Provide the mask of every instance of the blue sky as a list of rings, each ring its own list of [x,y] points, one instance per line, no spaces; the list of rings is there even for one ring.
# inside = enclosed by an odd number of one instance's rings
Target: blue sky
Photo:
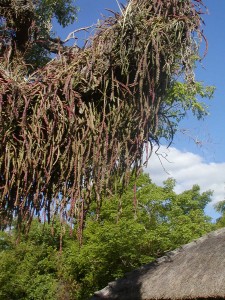
[[[208,85],[214,85],[216,88],[214,99],[205,101],[209,106],[210,115],[203,121],[196,121],[193,117],[189,116],[180,124],[180,128],[186,130],[187,134],[185,135],[178,133],[174,140],[171,149],[167,151],[166,147],[162,147],[161,153],[168,158],[164,162],[167,173],[163,170],[161,164],[156,156],[150,159],[148,166],[146,170],[157,184],[161,184],[163,180],[170,176],[174,177],[177,182],[177,191],[180,192],[185,189],[191,188],[194,183],[199,184],[203,190],[214,189],[213,203],[225,199],[225,136],[224,132],[225,112],[224,98],[225,92],[224,76],[225,56],[225,20],[224,16],[225,8],[225,0],[205,0],[204,2],[209,11],[208,15],[203,16],[205,23],[204,33],[208,41],[208,51],[207,55],[203,61],[202,66],[198,66],[196,72],[196,79],[204,82]],[[84,26],[92,25],[102,18],[102,14],[106,15],[110,13],[104,9],[108,8],[118,12],[117,0],[77,0],[76,3],[80,10],[78,14],[78,21],[64,30],[58,30],[58,33],[64,40],[70,32]],[[215,212],[212,203],[207,209],[207,213],[214,218],[218,216]],[[201,142],[200,146],[195,144],[194,139]],[[125,3],[124,0],[119,2]]]

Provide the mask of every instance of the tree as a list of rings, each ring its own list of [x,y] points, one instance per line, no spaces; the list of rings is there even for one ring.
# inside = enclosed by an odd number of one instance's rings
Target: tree
[[[16,56],[23,60],[28,64],[31,70],[44,65],[50,60],[50,53],[57,53],[63,50],[64,43],[59,38],[55,38],[52,31],[52,19],[54,18],[64,27],[74,22],[77,12],[77,7],[74,5],[73,0],[62,1],[48,0],[40,0],[36,1],[28,0],[18,0],[14,1],[10,0],[3,0],[0,6],[0,28],[1,32],[0,39],[0,56],[4,58],[5,62],[11,62]]]
[[[83,235],[83,243],[81,248],[78,240],[69,234],[70,230],[68,224],[64,224],[64,234],[61,242],[61,227],[59,218],[53,226],[55,233],[52,233],[52,226],[34,220],[28,235],[20,234],[20,244],[14,245],[18,233],[15,229],[11,234],[3,233],[0,239],[0,300],[11,299],[57,299],[80,300],[89,299],[93,292],[103,287],[113,279],[123,277],[125,273],[152,261],[161,256],[167,251],[172,250],[212,230],[214,226],[204,212],[204,208],[210,200],[211,195],[210,191],[202,193],[197,185],[179,195],[174,192],[175,183],[173,179],[168,179],[162,187],[153,184],[147,175],[142,174],[136,181],[133,177],[123,196],[117,194],[103,201],[101,212],[97,221],[95,203],[93,203],[87,217]],[[137,189],[135,202],[133,191],[135,184]],[[60,246],[62,242],[62,250]]]
[[[10,222],[16,214],[19,223],[30,224],[34,214],[40,216],[43,211],[49,221],[58,213],[62,218],[80,223],[79,233],[84,226],[84,220],[93,200],[96,204],[99,212],[104,194],[110,193],[119,177],[124,184],[128,183],[131,168],[137,174],[142,164],[144,147],[150,155],[154,143],[159,145],[161,137],[165,137],[169,143],[172,139],[180,119],[190,110],[200,118],[208,114],[206,109],[196,96],[211,96],[213,90],[194,81],[195,63],[200,59],[198,50],[202,37],[202,2],[198,0],[143,1],[133,0],[129,2],[120,15],[116,14],[96,25],[94,36],[89,39],[82,49],[74,48],[59,51],[59,57],[30,74],[26,62],[32,61],[32,49],[37,49],[36,26],[40,21],[40,38],[50,40],[48,22],[54,14],[63,26],[71,19],[71,1],[41,1],[35,6],[32,1],[12,1],[5,0],[1,6],[3,34],[13,33],[9,38],[13,45],[12,52],[4,52],[0,72],[1,113],[0,118],[0,171],[1,227],[5,226],[5,221]],[[25,36],[25,41],[20,42],[20,28],[25,20],[31,24]],[[36,20],[40,9],[43,13],[43,18]],[[43,49],[49,48],[42,42]],[[20,12],[22,18],[16,18]],[[28,11],[30,18],[25,17]],[[30,41],[33,46],[29,48]]]
[[[54,226],[43,225],[34,219],[28,236],[24,234],[20,235],[20,243],[16,242],[18,235],[18,231],[14,229],[10,232],[1,234],[0,242],[0,300],[11,300],[15,299],[31,300],[29,299],[42,300],[67,300],[74,299],[73,295],[76,290],[76,282],[70,278],[66,268],[68,265],[63,266],[63,258],[60,249],[60,222],[55,222]],[[65,231],[64,240],[68,239],[73,240],[76,245],[76,241]],[[55,231],[53,236],[52,229]]]
[[[209,216],[205,215],[204,210],[205,206],[210,202],[212,193],[211,190],[200,194],[200,188],[196,185],[180,194],[174,192],[175,183],[173,179],[168,179],[165,183],[163,187],[158,186],[151,182],[148,175],[141,175],[136,182],[133,179],[123,195],[116,195],[103,201],[100,216],[96,222],[95,208],[88,214],[83,236],[83,245],[73,261],[73,270],[76,275],[76,279],[80,284],[79,299],[88,299],[94,291],[102,288],[116,278],[124,277],[124,274],[144,264],[152,261],[161,256],[166,252],[172,250],[197,238],[208,232],[212,231],[214,227]],[[135,185],[137,190],[135,200],[133,190]]]
[[[216,220],[216,224],[218,228],[221,228],[225,226],[225,200],[221,200],[223,201],[220,201],[214,205],[215,210],[219,213],[222,215]]]

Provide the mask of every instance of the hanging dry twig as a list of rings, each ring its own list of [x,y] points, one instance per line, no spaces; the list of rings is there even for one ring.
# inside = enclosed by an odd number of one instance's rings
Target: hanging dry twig
[[[142,163],[143,145],[159,137],[161,129],[168,130],[168,136],[173,137],[173,128],[160,111],[174,77],[183,74],[186,81],[191,84],[193,80],[193,64],[198,54],[199,42],[202,36],[201,19],[197,10],[201,1],[160,0],[131,0],[121,16],[116,15],[104,20],[97,26],[94,36],[90,38],[84,49],[65,53],[28,77],[21,62],[7,64],[3,58],[0,68],[0,208],[2,226],[16,215],[19,221],[30,222],[34,214],[39,215],[44,210],[49,221],[56,212],[64,219],[78,220],[81,232],[85,215],[89,208],[91,199],[96,199],[98,210],[101,205],[101,194],[113,186],[114,179],[119,177],[126,183],[131,168],[138,170]]]

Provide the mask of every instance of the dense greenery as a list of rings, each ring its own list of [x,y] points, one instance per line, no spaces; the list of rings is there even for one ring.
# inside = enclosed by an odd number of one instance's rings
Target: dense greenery
[[[27,64],[30,71],[43,66],[50,61],[50,53],[58,53],[59,49],[62,51],[64,44],[60,39],[55,37],[55,33],[52,29],[52,22],[53,18],[63,27],[73,23],[75,21],[77,13],[77,8],[75,5],[73,0],[39,0],[35,1],[19,0],[2,0],[0,4],[0,57],[3,57],[6,65],[10,62],[12,63],[13,59],[17,57],[20,61],[19,64],[23,61]]]
[[[125,272],[132,270],[141,265],[150,262],[164,253],[192,240],[215,228],[204,212],[205,207],[210,201],[211,191],[201,193],[199,186],[195,185],[191,189],[179,194],[174,193],[175,183],[173,179],[169,179],[165,182],[163,187],[158,186],[151,182],[147,175],[141,175],[136,181],[132,180],[129,186],[121,196],[115,195],[103,201],[101,212],[97,219],[94,206],[89,211],[83,234],[83,244],[80,248],[78,239],[74,235],[75,229],[72,234],[68,225],[61,227],[60,222],[56,221],[53,227],[35,220],[28,235],[18,235],[16,229],[1,234],[0,243],[0,300],[24,300],[87,299],[95,291],[103,287],[111,280],[123,276]],[[136,195],[134,198],[134,187],[136,187]]]
[[[217,223],[219,227],[225,227],[225,200],[223,200],[219,202],[214,206],[217,212],[221,214],[221,216],[217,219]]]

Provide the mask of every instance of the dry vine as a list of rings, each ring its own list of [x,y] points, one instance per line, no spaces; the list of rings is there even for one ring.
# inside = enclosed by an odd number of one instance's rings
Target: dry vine
[[[192,84],[194,62],[198,53],[199,42],[202,36],[200,10],[202,4],[200,0],[131,0],[120,15],[116,14],[102,21],[84,48],[64,53],[41,69],[27,77],[23,70],[23,64],[19,62],[9,64],[3,57],[0,70],[0,209],[2,226],[16,215],[19,221],[30,222],[33,216],[45,212],[47,221],[51,219],[55,213],[59,213],[62,219],[74,221],[74,217],[80,225],[79,229],[81,234],[84,219],[91,200],[96,199],[98,210],[101,205],[101,195],[113,186],[114,178],[120,178],[124,182],[128,181],[130,169],[138,170],[142,164],[143,146],[149,144],[150,153],[153,140],[157,141],[161,132],[166,130],[170,139],[175,131],[165,113],[169,103],[165,104],[167,93],[176,76],[183,74],[187,83]]]

